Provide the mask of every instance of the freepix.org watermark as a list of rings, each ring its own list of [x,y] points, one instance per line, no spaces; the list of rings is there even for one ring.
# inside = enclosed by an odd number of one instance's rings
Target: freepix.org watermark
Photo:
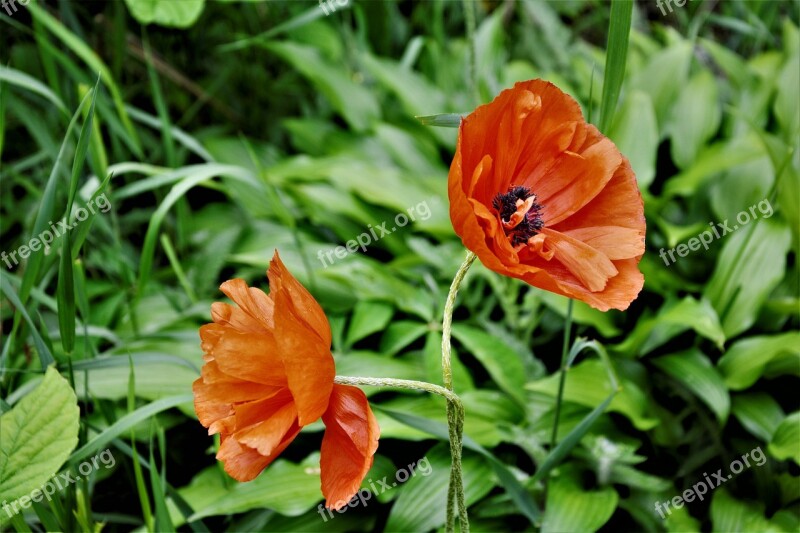
[[[68,471],[62,472],[43,485],[39,488],[34,490],[28,495],[22,497],[10,503],[3,501],[1,506],[9,518],[23,510],[29,508],[33,502],[41,503],[45,497],[50,502],[57,491],[62,491],[70,485],[76,483],[96,470],[98,470],[101,463],[107,469],[115,467],[115,459],[110,449],[106,449],[88,460],[81,463],[77,468],[79,475],[73,475],[73,472]]]
[[[319,6],[327,17],[331,12],[336,12],[336,6],[342,7],[346,7],[350,2],[350,0],[319,0]]]
[[[51,221],[48,222],[50,226],[28,242],[9,254],[4,251],[0,254],[0,258],[10,270],[12,265],[19,265],[18,254],[20,259],[27,259],[31,253],[39,250],[43,247],[45,252],[49,251],[50,246],[55,239],[71,230],[87,219],[90,213],[95,214],[95,207],[102,213],[106,213],[110,210],[111,206],[104,192],[86,205],[86,208],[82,207],[77,208],[74,213],[74,220],[71,225],[65,220],[58,221],[58,226]]]
[[[675,247],[667,250],[661,248],[659,255],[668,267],[677,261],[674,254],[677,252],[678,257],[686,257],[690,251],[695,251],[699,250],[701,246],[708,251],[708,245],[716,239],[721,238],[754,220],[758,219],[757,208],[763,218],[770,218],[774,212],[769,200],[765,199],[738,214],[735,219],[738,223],[730,227],[728,219],[721,223],[708,222],[712,230],[707,230],[701,233],[696,237],[689,239],[686,243],[682,243]]]
[[[373,482],[370,478],[368,482],[373,491],[364,488],[360,489],[349,502],[340,501],[333,504],[332,507],[341,507],[334,512],[341,514],[344,513],[347,509],[356,507],[360,504],[365,507],[368,505],[367,501],[371,499],[373,494],[377,496],[398,486],[399,483],[403,483],[418,473],[425,477],[429,476],[432,472],[432,468],[427,457],[423,457],[422,459],[396,471],[395,476],[395,481],[390,482],[385,475],[382,479]],[[318,511],[324,522],[327,522],[330,518],[334,518],[333,512],[322,504],[319,504]]]
[[[410,207],[404,212],[398,213],[393,219],[394,224],[390,229],[386,227],[391,222],[385,221],[379,225],[375,225],[369,224],[366,232],[359,235],[354,239],[348,240],[344,246],[338,246],[331,250],[324,251],[319,249],[317,256],[320,261],[325,268],[334,263],[336,259],[345,259],[349,254],[354,253],[360,248],[365,253],[368,246],[374,242],[392,233],[405,226],[410,222],[416,221],[418,215],[420,220],[428,220],[432,214],[427,201],[423,201],[414,206]]]
[[[730,474],[724,476],[722,468],[711,474],[711,479],[704,471],[703,476],[705,480],[694,484],[691,488],[685,490],[682,494],[664,502],[655,502],[655,509],[664,520],[671,513],[670,504],[676,509],[682,508],[685,503],[690,503],[696,499],[703,501],[705,496],[709,490],[713,490],[743,471],[745,467],[751,467],[750,458],[756,466],[761,466],[766,463],[767,458],[759,446],[741,456],[741,461],[738,459],[733,460],[729,466]],[[667,515],[663,514],[665,510]]]
[[[693,0],[656,0],[656,6],[660,9],[662,16],[666,16],[667,12],[672,13],[673,11],[672,5],[673,3],[677,6],[682,8],[689,2],[695,1]]]
[[[32,0],[0,0],[0,8],[1,6],[10,17],[19,10],[16,5],[17,3],[23,6],[27,6]]]

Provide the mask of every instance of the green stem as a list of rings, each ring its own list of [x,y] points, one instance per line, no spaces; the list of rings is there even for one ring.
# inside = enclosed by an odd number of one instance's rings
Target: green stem
[[[564,333],[562,348],[562,353],[559,384],[555,407],[554,420],[551,438],[551,444],[550,448],[551,450],[556,446],[558,427],[566,378],[568,349],[571,332],[573,304],[573,300],[569,299],[568,303],[567,314],[565,322]]]
[[[461,462],[463,426],[463,408],[457,413],[457,408],[452,402],[448,402],[447,413],[452,463],[448,492],[446,532],[450,533],[454,531],[455,514],[454,505],[458,507],[460,526],[462,532],[469,532],[469,523],[465,500]],[[443,382],[446,389],[452,392],[453,386],[451,354],[451,343],[452,317],[458,290],[468,270],[476,258],[475,254],[469,251],[465,259],[456,274],[451,285],[445,304],[443,317],[442,360]]]
[[[467,255],[456,274],[452,282],[445,304],[443,320],[442,359],[443,382],[446,389],[453,391],[453,384],[451,364],[451,344],[450,344],[452,325],[452,318],[456,297],[460,286],[468,270],[476,258],[475,254],[468,251]]]
[[[426,382],[411,380],[388,378],[381,378],[350,376],[336,376],[334,382],[338,384],[381,387],[402,389],[419,390],[439,395],[445,398],[451,403],[457,405],[459,409],[464,410],[460,398],[453,392],[440,386]]]

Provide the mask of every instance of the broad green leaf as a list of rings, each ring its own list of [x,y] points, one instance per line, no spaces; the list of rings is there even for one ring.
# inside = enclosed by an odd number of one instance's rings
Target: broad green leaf
[[[570,475],[564,474],[550,480],[548,484],[547,498],[542,528],[542,533],[557,533],[575,531],[597,531],[607,522],[616,509],[619,497],[616,491],[611,487],[607,487],[596,490],[584,490],[581,481]]]
[[[38,489],[58,472],[78,442],[79,410],[75,394],[66,379],[53,367],[49,367],[42,382],[9,411],[0,416],[0,502],[12,502]]]
[[[692,44],[686,40],[675,44],[649,58],[648,64],[631,78],[631,84],[632,88],[646,93],[651,97],[658,120],[660,134],[664,134],[668,118],[679,90],[684,84],[688,74],[692,53]]]
[[[391,376],[398,379],[425,380],[424,370],[411,358],[394,358],[377,353],[357,351],[335,356],[337,375],[370,377],[383,376]]]
[[[450,472],[450,457],[447,445],[441,444],[425,454],[431,467],[429,476],[416,475],[409,480],[394,504],[385,527],[387,531],[428,531],[437,529],[445,524],[448,487]],[[486,495],[496,484],[491,467],[478,455],[468,453],[463,456],[463,469],[466,504],[470,505]]]
[[[800,411],[796,411],[785,418],[777,428],[774,433],[768,447],[768,452],[779,460],[792,459],[796,464],[800,464]]]
[[[266,43],[262,46],[288,62],[324,94],[332,106],[348,123],[354,130],[361,131],[366,130],[380,118],[380,109],[372,93],[363,86],[353,81],[342,65],[331,65],[327,60],[323,58],[315,48],[287,41]]]
[[[315,452],[297,465],[286,460],[279,459],[252,481],[244,483],[232,482],[216,467],[211,467],[201,474],[205,479],[205,483],[198,485],[199,493],[206,493],[201,506],[193,505],[196,512],[188,520],[193,521],[207,516],[228,515],[266,507],[288,516],[297,516],[310,509],[323,498],[320,487],[319,454]],[[211,483],[212,494],[203,488],[206,483]],[[182,492],[189,502],[194,503],[190,495]]]
[[[740,390],[748,388],[761,377],[769,363],[780,356],[796,359],[800,358],[800,332],[795,331],[771,336],[756,336],[745,338],[733,344],[730,348],[718,362],[717,365],[728,387],[733,390]]]
[[[800,104],[796,97],[800,91],[800,51],[788,49],[789,54],[777,80],[777,92],[774,103],[774,113],[777,120],[784,132],[787,140],[794,139],[795,143],[800,129]]]
[[[694,194],[718,173],[765,156],[765,150],[762,144],[755,135],[749,135],[730,140],[720,141],[703,148],[692,165],[682,172],[670,178],[665,184],[663,192],[664,197],[679,196],[689,196]]]
[[[364,338],[385,328],[391,319],[394,313],[394,309],[392,305],[380,302],[361,301],[356,304],[351,318],[346,340],[346,345],[350,346],[354,343]]]
[[[629,160],[641,189],[647,189],[655,177],[656,169],[656,158],[659,142],[658,126],[651,98],[648,94],[640,91],[631,91],[623,101],[620,109],[616,114],[614,122],[609,132],[609,136],[615,143],[619,149]]]
[[[763,304],[769,296],[771,292],[784,276],[786,263],[786,255],[790,247],[791,234],[788,228],[775,219],[751,220],[750,225],[735,232],[736,224],[730,224],[735,233],[729,236],[718,259],[716,268],[704,291],[704,296],[710,300],[720,317],[725,335],[731,337],[746,330],[754,323]]]
[[[572,319],[575,323],[594,327],[605,337],[610,338],[618,335],[622,332],[614,323],[613,314],[599,311],[580,301],[574,300],[573,304]],[[566,317],[569,298],[549,292],[542,291],[539,296],[546,305],[557,312],[563,317]]]
[[[564,400],[593,408],[601,404],[615,390],[608,381],[606,369],[601,361],[593,360],[587,360],[569,369],[567,373],[564,395]],[[650,413],[649,400],[643,391],[633,382],[621,376],[621,390],[610,403],[609,410],[621,413],[631,420],[635,427],[644,431],[652,428],[658,424],[658,420]],[[541,392],[555,398],[557,392],[559,376],[554,374],[546,378],[527,384],[525,389]]]
[[[719,127],[721,120],[721,112],[717,85],[713,76],[709,71],[704,69],[690,79],[688,83],[684,84],[673,109],[669,126],[671,141],[671,149],[672,159],[679,168],[684,169],[690,166],[695,160],[702,147],[712,137]]]
[[[724,382],[717,370],[706,356],[696,348],[685,352],[659,357],[652,362],[673,378],[684,385],[702,400],[715,414],[721,426],[725,424],[730,410],[730,397]]]
[[[517,479],[514,473],[491,453],[469,437],[465,435],[463,439],[463,448],[478,452],[491,466],[500,483],[505,489],[519,510],[534,524],[540,521],[541,512],[529,493]],[[393,411],[378,407],[378,411],[388,415],[402,423],[445,441],[449,441],[449,433],[446,423],[437,422],[401,411]]]
[[[764,515],[764,504],[746,502],[734,499],[725,487],[720,487],[713,493],[710,511],[713,531],[736,533],[737,532],[779,532],[784,530],[776,524],[771,523]]]
[[[698,334],[714,342],[721,351],[725,340],[725,335],[720,324],[717,314],[706,299],[698,301],[691,296],[687,296],[682,300],[678,302],[667,302],[659,312],[655,320],[655,325],[641,349],[641,353],[646,354],[687,330],[692,329]]]
[[[164,27],[187,28],[194,24],[204,9],[205,0],[124,0],[133,17],[141,24],[149,24],[153,23]]]
[[[763,392],[747,393],[732,396],[732,413],[742,425],[753,435],[766,442],[770,441],[777,428],[785,417],[784,411],[774,398]]]
[[[381,338],[380,352],[387,355],[393,355],[421,337],[428,331],[428,325],[421,322],[411,321],[397,321],[390,324]]]
[[[479,329],[461,324],[455,324],[452,329],[453,337],[463,344],[467,352],[481,362],[500,389],[504,391],[523,405],[525,401],[524,389],[525,375],[524,364],[515,350],[496,338]]]

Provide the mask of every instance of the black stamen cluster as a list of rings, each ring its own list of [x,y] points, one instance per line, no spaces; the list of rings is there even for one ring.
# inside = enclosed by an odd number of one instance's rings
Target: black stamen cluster
[[[537,234],[544,226],[541,214],[542,206],[534,201],[533,205],[521,222],[514,228],[506,230],[506,234],[509,238],[513,246],[515,246],[526,243],[529,238]],[[502,220],[507,222],[517,210],[516,204],[517,200],[525,201],[533,195],[529,188],[522,186],[510,186],[507,193],[500,193],[493,198],[492,206],[499,214]]]

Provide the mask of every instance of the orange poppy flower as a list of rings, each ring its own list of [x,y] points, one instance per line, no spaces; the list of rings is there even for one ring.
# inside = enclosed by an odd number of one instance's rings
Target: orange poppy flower
[[[295,439],[302,427],[322,418],[326,428],[321,447],[321,486],[328,507],[339,509],[353,497],[371,466],[378,445],[379,427],[363,392],[355,387],[334,384],[335,368],[330,349],[331,335],[328,321],[320,306],[308,292],[286,269],[276,251],[268,272],[270,295],[249,286],[241,279],[228,280],[220,288],[238,307],[216,301],[211,308],[213,322],[200,327],[201,347],[205,353],[201,376],[193,385],[195,410],[201,423],[213,434],[221,433],[221,444],[216,457],[224,463],[225,472],[240,481],[251,481]]]
[[[630,164],[611,141],[585,120],[576,101],[548,81],[534,80],[518,83],[511,89],[504,91],[490,103],[479,107],[461,122],[456,153],[450,169],[448,181],[451,222],[466,247],[478,256],[486,267],[501,274],[517,278],[539,288],[583,301],[600,310],[626,309],[639,293],[645,281],[637,266],[644,252],[645,223],[642,198]]]

